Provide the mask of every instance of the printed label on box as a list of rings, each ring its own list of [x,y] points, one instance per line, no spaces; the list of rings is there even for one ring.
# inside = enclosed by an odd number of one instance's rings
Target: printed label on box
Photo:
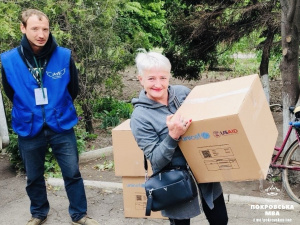
[[[135,193],[135,200],[136,198],[135,205],[135,209],[138,210],[145,210],[146,208],[147,198],[145,194],[146,193]]]
[[[204,160],[204,162],[208,171],[226,170],[231,169],[239,169],[239,166],[236,159],[234,158],[227,158],[225,159],[208,160]]]
[[[226,145],[211,146],[199,147],[200,151],[199,149],[200,154],[204,159],[209,158],[225,157],[232,156],[234,155],[229,145],[225,144]]]
[[[204,160],[204,162],[208,171],[226,170],[233,169],[239,169],[239,166],[237,162],[236,158],[232,158],[234,157],[233,151],[228,144],[223,144],[225,145],[207,146],[203,147],[199,147],[199,153],[202,157]]]

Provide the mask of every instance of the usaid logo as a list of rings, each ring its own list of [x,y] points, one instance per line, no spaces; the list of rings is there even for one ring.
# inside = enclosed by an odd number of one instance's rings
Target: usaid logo
[[[196,135],[184,136],[180,139],[183,141],[197,140],[202,139],[208,139],[210,138],[210,134],[206,132],[201,132],[203,133],[197,133]]]
[[[232,129],[230,130],[219,131],[215,131],[214,130],[213,135],[218,138],[222,136],[232,135],[233,134],[237,134],[238,132],[238,130],[236,129]]]

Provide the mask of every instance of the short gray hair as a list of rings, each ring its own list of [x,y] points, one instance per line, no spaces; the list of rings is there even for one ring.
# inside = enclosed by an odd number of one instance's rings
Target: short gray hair
[[[145,51],[143,52],[138,53],[135,59],[137,69],[140,76],[143,76],[144,71],[152,69],[159,69],[171,72],[171,64],[168,58],[163,55],[160,53],[152,51],[148,52]]]

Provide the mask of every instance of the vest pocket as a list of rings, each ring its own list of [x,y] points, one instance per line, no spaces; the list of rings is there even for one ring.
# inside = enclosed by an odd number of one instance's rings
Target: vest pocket
[[[56,108],[55,111],[55,115],[57,122],[59,126],[62,130],[68,130],[70,129],[77,124],[78,120],[75,107],[71,101],[68,101],[66,105],[60,108]]]
[[[33,118],[33,114],[31,111],[27,111],[14,107],[13,106],[12,113],[12,127],[15,132],[19,135],[25,137],[29,135],[31,133],[32,129]]]

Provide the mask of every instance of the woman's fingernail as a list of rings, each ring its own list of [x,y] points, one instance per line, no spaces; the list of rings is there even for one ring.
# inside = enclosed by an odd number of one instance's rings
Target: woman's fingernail
[[[192,119],[190,119],[189,122],[192,122]]]

